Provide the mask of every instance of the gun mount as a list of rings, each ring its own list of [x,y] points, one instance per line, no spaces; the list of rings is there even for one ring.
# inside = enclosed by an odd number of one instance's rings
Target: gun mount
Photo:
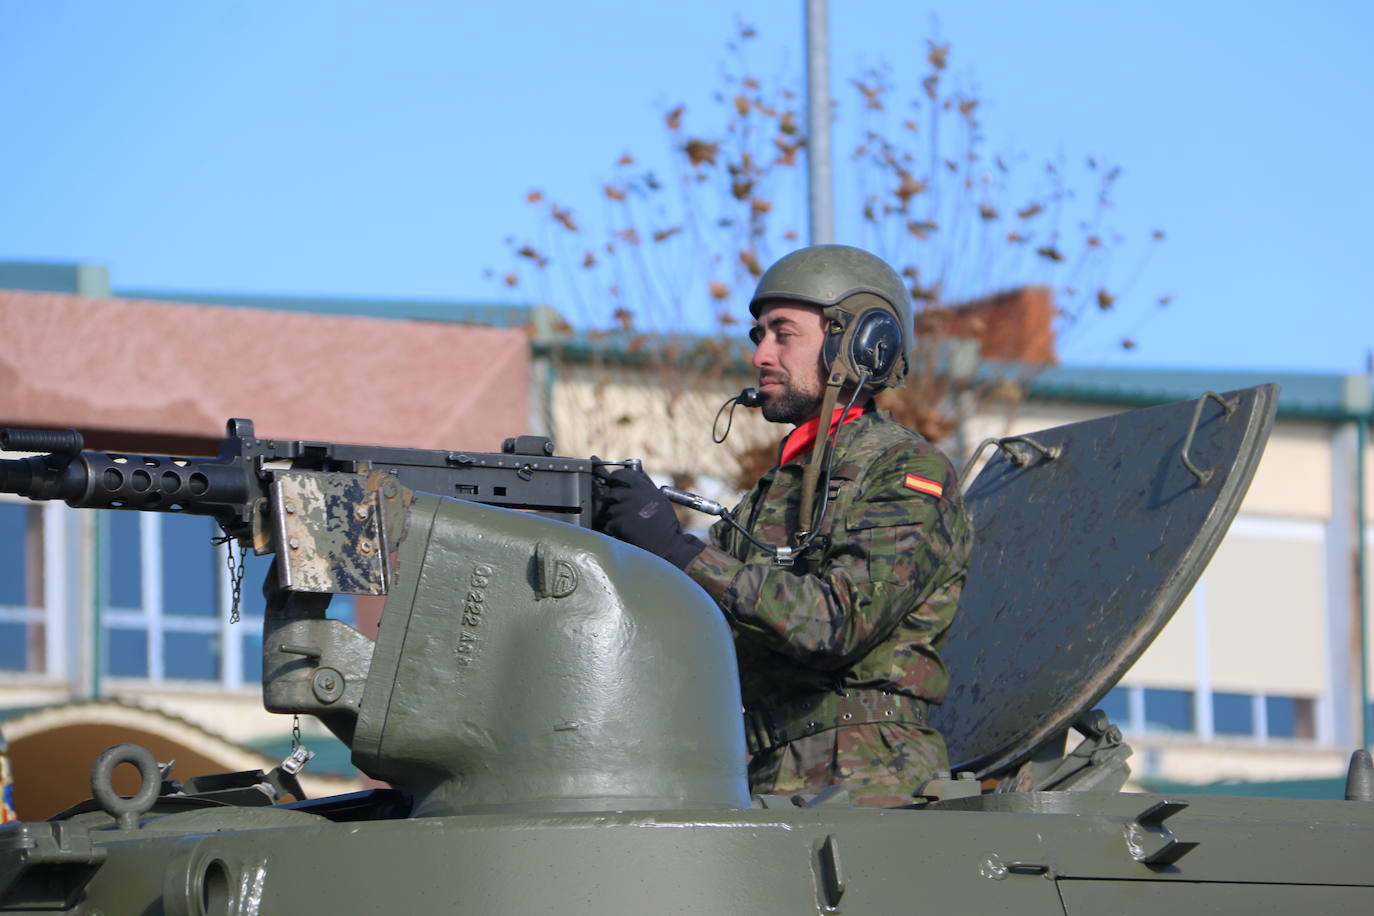
[[[413,486],[380,463],[280,468],[245,457],[258,514],[235,530],[278,558],[264,625],[264,697],[271,710],[314,714],[350,745],[357,766],[395,787],[351,796],[253,807],[227,802],[236,789],[186,793],[181,808],[153,791],[40,823],[0,828],[0,912],[243,913],[310,911],[892,913],[914,906],[996,913],[1154,912],[1162,907],[1220,912],[1365,911],[1374,899],[1363,850],[1374,837],[1374,808],[1360,803],[1157,797],[1117,793],[1128,753],[1119,731],[1091,708],[1159,631],[1202,569],[1238,507],[1272,423],[1275,389],[1269,386],[1008,439],[967,491],[979,537],[970,586],[946,650],[954,677],[949,701],[938,715],[958,771],[904,809],[852,809],[841,791],[811,798],[747,797],[738,691],[729,634],[712,604],[666,562],[587,530]],[[328,616],[329,592],[381,588],[387,603],[376,643]],[[6,472],[6,487],[74,475],[52,459]],[[1088,493],[1089,524],[1067,524],[1062,492]],[[1372,767],[1357,754],[1350,798],[1369,799]],[[1086,737],[1072,753],[1063,753],[1070,726]],[[80,453],[69,436],[55,452]]]

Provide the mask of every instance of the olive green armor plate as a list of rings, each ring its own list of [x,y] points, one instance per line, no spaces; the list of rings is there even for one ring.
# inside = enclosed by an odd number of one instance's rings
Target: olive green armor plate
[[[953,677],[945,704],[932,708],[932,721],[946,737],[953,768],[985,775],[1015,765],[1061,734],[1106,694],[1157,635],[1189,592],[1227,530],[1251,481],[1271,428],[1277,401],[1277,385],[1264,385],[1237,392],[1129,412],[1037,432],[1028,437],[1005,439],[965,496],[976,534],[970,572],[956,623],[942,652]]]

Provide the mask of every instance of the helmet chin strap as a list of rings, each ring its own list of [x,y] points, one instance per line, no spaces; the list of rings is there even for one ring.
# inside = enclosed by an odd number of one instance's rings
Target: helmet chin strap
[[[825,460],[825,451],[831,441],[830,426],[841,390],[846,383],[854,385],[854,392],[844,412],[852,407],[864,390],[870,376],[866,370],[860,370],[857,379],[846,355],[854,330],[854,322],[846,321],[841,326],[841,356],[835,359],[829,369],[818,422],[817,434],[804,471],[798,519],[799,529],[794,539],[798,544],[809,539],[821,520],[813,518],[816,491],[822,464],[829,464]],[[827,465],[827,480],[825,486],[829,486]]]
[[[798,544],[805,539],[819,521],[812,518],[816,488],[825,450],[830,440],[829,425],[837,402],[840,386],[835,380],[836,376],[832,373],[831,379],[827,384],[818,421],[817,434],[804,471],[798,520],[799,529],[794,537]]]

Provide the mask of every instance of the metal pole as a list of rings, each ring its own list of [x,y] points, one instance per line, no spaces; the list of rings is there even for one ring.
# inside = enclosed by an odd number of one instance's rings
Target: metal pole
[[[103,691],[102,676],[104,650],[102,608],[105,599],[104,578],[105,553],[104,549],[106,512],[93,512],[90,519],[83,519],[90,538],[90,563],[88,570],[90,575],[91,629],[89,635],[90,652],[89,685],[91,699],[101,699]]]
[[[828,66],[828,31],[827,0],[806,0],[806,26],[808,129],[809,234],[811,244],[827,244],[834,242],[834,226],[832,180],[831,119]]]
[[[1367,435],[1368,417],[1362,417],[1357,422],[1357,452],[1355,460],[1356,516],[1356,573],[1357,637],[1360,679],[1359,714],[1361,747],[1367,748],[1371,746],[1370,724],[1368,634],[1369,616],[1367,575],[1368,571],[1366,545],[1365,454],[1368,440]]]

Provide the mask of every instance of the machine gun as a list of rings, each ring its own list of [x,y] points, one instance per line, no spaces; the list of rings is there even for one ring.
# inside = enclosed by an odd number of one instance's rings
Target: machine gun
[[[731,636],[713,601],[661,558],[590,530],[594,473],[600,466],[638,464],[555,457],[548,438],[517,436],[497,454],[381,448],[258,438],[249,420],[235,419],[215,459],[86,452],[77,431],[0,430],[0,448],[47,453],[0,462],[0,491],[92,508],[179,512],[210,516],[245,548],[276,555],[263,616],[262,681],[264,706],[271,712],[314,716],[352,749],[356,767],[403,790],[414,814],[453,812],[555,799],[570,810],[604,806],[607,792],[621,808],[747,807],[741,704]],[[387,597],[375,640],[327,612],[334,593]],[[662,669],[667,658],[703,682],[689,691]],[[5,844],[0,835],[0,911],[8,907]],[[151,773],[158,768],[116,754],[106,765],[129,762]],[[516,683],[504,674],[518,667],[526,673]]]
[[[0,460],[0,491],[39,500],[62,499],[73,507],[175,512],[213,517],[228,536],[261,554],[278,551],[293,559],[303,555],[303,532],[294,530],[291,518],[314,497],[338,502],[341,497],[354,503],[348,527],[379,525],[361,493],[343,497],[343,490],[374,474],[380,487],[389,480],[413,490],[511,509],[531,511],[590,528],[595,466],[638,466],[638,459],[615,462],[554,456],[550,438],[526,435],[505,439],[501,453],[487,453],[363,446],[311,441],[257,438],[251,419],[230,419],[217,458],[177,457],[83,451],[83,437],[75,430],[0,429],[0,450],[48,453],[26,458]],[[370,562],[378,576],[322,582],[317,589],[290,575],[297,562],[280,563],[283,588],[358,594],[383,594],[380,562]],[[354,543],[379,561],[380,530],[354,531]]]

